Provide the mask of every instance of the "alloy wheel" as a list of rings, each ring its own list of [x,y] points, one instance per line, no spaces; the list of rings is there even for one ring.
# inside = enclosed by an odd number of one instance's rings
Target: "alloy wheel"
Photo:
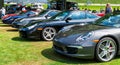
[[[44,30],[42,31],[42,35],[43,39],[48,41],[53,40],[53,39],[56,34],[56,29],[52,27],[48,27],[44,28]]]
[[[111,38],[108,37],[106,38],[101,39],[99,43],[98,42],[97,51],[97,57],[99,61],[104,61],[102,62],[106,61],[110,61],[113,57],[114,59],[114,57],[116,54],[117,49],[116,48],[116,42]]]

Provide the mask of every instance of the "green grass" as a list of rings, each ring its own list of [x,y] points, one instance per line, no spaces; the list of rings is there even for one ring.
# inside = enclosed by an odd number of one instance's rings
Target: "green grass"
[[[105,11],[105,6],[79,6],[80,10],[82,10],[82,8],[85,8],[93,10],[100,10],[100,8],[104,9]],[[119,8],[119,6],[112,6],[112,8]]]
[[[27,39],[23,39],[19,37],[19,34],[17,30],[13,28],[12,28],[8,25],[2,24],[0,21],[0,65],[119,65],[120,61],[120,56],[117,56],[116,58],[109,62],[99,63],[93,60],[86,60],[73,58],[64,56],[60,54],[54,52],[52,48],[51,49],[52,45],[52,42],[43,41],[39,41]]]

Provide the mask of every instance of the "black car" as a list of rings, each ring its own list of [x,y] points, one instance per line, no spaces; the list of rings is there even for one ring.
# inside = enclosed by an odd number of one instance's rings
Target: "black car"
[[[104,62],[112,60],[115,56],[120,54],[120,15],[113,14],[109,14],[99,19],[93,24],[85,25],[86,26],[78,25],[74,25],[65,27],[61,30],[60,31],[55,37],[53,41],[53,49],[57,52],[62,54],[65,55],[73,57],[88,59],[92,59],[95,58],[96,60]]]
[[[31,17],[35,16],[39,13],[38,12],[32,11],[28,11],[28,12],[20,14],[15,16],[11,16],[2,20],[3,23],[6,24],[12,24],[12,22],[13,22],[17,19],[19,19]]]
[[[93,14],[87,12],[81,11],[65,11],[60,13],[48,20],[45,20],[45,21],[34,24],[20,29],[19,32],[20,32],[20,36],[24,38],[32,38],[41,39],[41,38],[45,40],[49,40],[48,41],[53,39],[56,34],[59,30],[65,26],[75,24],[80,24],[80,22],[82,26],[82,24],[91,23],[98,19],[99,17]]]
[[[12,23],[12,27],[14,28],[18,28],[28,25],[32,23],[35,23],[36,20],[43,20],[51,18],[53,16],[54,16],[60,12],[62,11],[56,10],[44,10],[37,16],[28,18],[18,19],[13,22]]]

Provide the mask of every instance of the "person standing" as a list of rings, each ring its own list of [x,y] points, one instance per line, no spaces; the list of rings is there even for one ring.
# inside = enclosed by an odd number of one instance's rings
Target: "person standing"
[[[23,6],[22,11],[23,12],[27,12],[26,7],[27,6]]]
[[[6,13],[6,11],[4,7],[2,7],[1,11],[0,9],[1,13],[1,17],[3,17]]]
[[[109,3],[107,3],[105,9],[105,14],[113,13],[112,12],[112,8]]]

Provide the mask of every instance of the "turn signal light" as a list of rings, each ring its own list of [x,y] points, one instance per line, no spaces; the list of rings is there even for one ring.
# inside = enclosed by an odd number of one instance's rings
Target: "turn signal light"
[[[43,30],[43,28],[39,28],[36,30]]]
[[[100,41],[98,40],[93,40],[94,43],[98,43]]]

